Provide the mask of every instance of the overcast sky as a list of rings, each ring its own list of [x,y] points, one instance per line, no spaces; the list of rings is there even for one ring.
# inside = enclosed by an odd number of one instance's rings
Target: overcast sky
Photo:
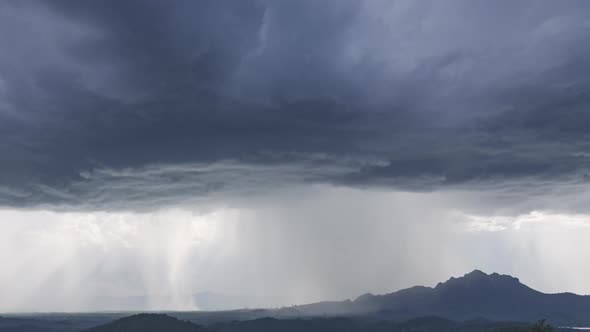
[[[0,266],[0,311],[105,310],[101,297],[154,296],[150,309],[199,309],[189,294],[205,291],[261,297],[254,305],[283,305],[321,300],[352,298],[368,291],[382,293],[417,284],[432,285],[475,269],[510,274],[545,292],[572,291],[589,295],[590,210],[590,1],[543,1],[309,0],[45,1],[8,0],[0,3]]]

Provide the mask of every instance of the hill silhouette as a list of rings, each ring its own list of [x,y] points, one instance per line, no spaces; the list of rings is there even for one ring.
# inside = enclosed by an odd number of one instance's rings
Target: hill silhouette
[[[467,332],[492,331],[515,332],[526,332],[533,331],[529,325],[518,323],[505,323],[480,320],[476,322],[457,322],[437,317],[421,317],[402,322],[367,320],[349,317],[280,319],[266,317],[252,320],[240,321],[220,322],[208,327],[208,331],[221,332],[273,332],[277,331],[286,332],[435,332],[449,332],[456,331]],[[149,314],[142,314],[128,317],[88,330],[94,332],[145,332],[158,331],[165,332],[205,331],[205,329],[190,322],[182,321],[166,315]]]
[[[219,332],[312,331],[439,331],[531,331],[530,324],[544,318],[554,326],[590,326],[590,296],[583,296],[570,293],[546,294],[528,287],[512,276],[494,273],[489,274],[476,270],[458,278],[452,278],[433,287],[417,286],[382,295],[364,294],[353,300],[321,302],[278,309],[248,309],[212,312],[203,311],[193,312],[171,312],[167,314],[141,314],[120,318],[124,313],[103,313],[40,315],[31,314],[20,316],[0,317],[0,332],[71,332],[75,331],[98,332],[152,332],[161,331],[200,332],[215,331]]]
[[[535,290],[521,283],[518,279],[508,275],[502,275],[495,273],[487,274],[477,269],[459,278],[452,278],[433,287],[418,286],[383,295],[363,294],[353,301],[323,302],[295,307],[300,312],[307,315],[322,314],[376,314],[396,319],[403,319],[431,315],[457,320],[466,320],[480,318],[509,321],[535,321],[542,318],[548,318],[552,321],[569,325],[590,325],[590,296],[583,296],[570,293],[546,294]]]
[[[187,321],[183,321],[173,317],[163,314],[139,314],[119,319],[107,324],[85,330],[85,332],[158,332],[169,331],[180,332],[207,332],[208,329]]]

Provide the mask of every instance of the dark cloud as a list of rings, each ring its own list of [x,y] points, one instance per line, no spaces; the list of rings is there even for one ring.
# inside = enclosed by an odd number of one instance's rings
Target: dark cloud
[[[385,185],[417,190],[451,187],[488,186],[493,182],[554,181],[586,182],[590,162],[587,130],[590,82],[586,76],[590,57],[588,2],[578,1],[563,3],[519,1],[502,2],[456,1],[449,3],[422,1],[177,1],[172,4],[159,1],[57,1],[49,3],[7,1],[0,6],[0,37],[3,51],[0,57],[0,204],[18,206],[51,204],[98,208],[167,204],[206,194],[272,188],[275,184],[328,183],[343,185]]]

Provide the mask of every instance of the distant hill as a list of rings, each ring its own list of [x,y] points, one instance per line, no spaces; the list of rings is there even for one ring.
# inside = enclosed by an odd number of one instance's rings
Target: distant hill
[[[281,319],[271,318],[265,318],[243,321],[223,321],[208,327],[209,331],[220,332],[350,332],[461,332],[501,331],[506,332],[534,332],[530,325],[519,323],[506,323],[481,320],[472,322],[457,322],[437,317],[421,317],[402,322],[366,320],[349,317],[332,318]],[[205,329],[192,323],[176,319],[166,315],[157,314],[141,314],[128,317],[88,330],[94,332],[150,332],[154,331],[167,332],[205,331]]]
[[[406,320],[411,318],[432,315],[454,320],[468,320],[482,318],[499,321],[523,321],[532,322],[542,318],[548,318],[551,322],[564,326],[590,326],[590,296],[582,296],[570,293],[550,294],[541,293],[521,283],[518,279],[508,275],[488,274],[475,270],[459,278],[452,278],[433,287],[417,286],[382,295],[364,294],[354,300],[321,302],[278,309],[240,310],[209,312],[184,315],[184,319],[191,319],[196,316],[201,324],[228,318],[239,320],[253,319],[265,317],[290,318],[313,316],[332,316],[369,315],[384,319]],[[255,304],[264,302],[262,298],[219,294],[211,293],[200,293],[193,296],[193,301],[202,311],[244,307],[246,303]],[[149,302],[166,303],[168,299],[164,296],[152,298],[144,296],[125,298],[101,298],[99,302],[107,310],[119,310],[130,307],[138,311],[147,310]]]
[[[262,308],[266,307],[270,304],[285,303],[289,303],[288,298],[277,296],[268,296],[225,293],[219,293],[206,291],[193,294],[184,294],[182,297],[185,302],[192,305],[199,310],[206,311],[218,311],[237,310],[247,308]],[[91,299],[92,309],[100,311],[150,311],[154,309],[152,304],[164,304],[163,308],[175,306],[166,306],[166,304],[175,304],[175,296],[163,294],[147,294],[145,295],[118,297],[114,296],[98,296]]]
[[[364,294],[354,300],[321,302],[278,309],[267,309],[220,311],[169,312],[165,314],[141,314],[120,318],[126,313],[34,314],[12,315],[8,317],[0,317],[0,332],[72,332],[76,331],[97,332],[155,332],[159,331],[198,332],[214,332],[317,331],[374,331],[417,331],[531,331],[526,325],[545,318],[554,326],[590,326],[590,296],[582,296],[570,293],[546,294],[535,290],[523,284],[516,278],[507,275],[489,274],[476,270],[458,278],[452,278],[433,287],[418,286],[383,295]]]
[[[110,323],[85,330],[85,332],[162,332],[166,331],[175,332],[207,332],[208,329],[187,321],[183,321],[173,317],[163,314],[139,314],[116,320]]]
[[[523,284],[516,278],[507,275],[489,274],[476,270],[459,278],[452,278],[433,287],[418,286],[383,295],[364,294],[353,301],[325,302],[293,307],[303,315],[366,314],[382,315],[393,319],[405,319],[422,316],[433,315],[455,320],[466,320],[480,318],[509,321],[535,321],[541,318],[548,318],[552,321],[566,325],[590,325],[590,296],[582,296],[570,293],[550,294],[541,293]]]

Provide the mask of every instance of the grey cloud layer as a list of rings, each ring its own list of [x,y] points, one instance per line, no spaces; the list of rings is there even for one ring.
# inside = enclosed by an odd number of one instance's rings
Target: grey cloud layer
[[[423,190],[451,186],[485,186],[492,182],[586,182],[590,158],[588,143],[590,43],[590,3],[583,1],[558,2],[540,1],[338,1],[210,1],[106,1],[48,2],[8,1],[0,5],[0,183],[0,203],[4,205],[59,204],[104,207],[114,202],[159,203],[218,191],[273,187],[267,183],[320,182],[359,186],[384,185]],[[269,181],[250,181],[252,169]],[[133,186],[122,173],[134,170]],[[145,173],[158,168],[157,180]]]

